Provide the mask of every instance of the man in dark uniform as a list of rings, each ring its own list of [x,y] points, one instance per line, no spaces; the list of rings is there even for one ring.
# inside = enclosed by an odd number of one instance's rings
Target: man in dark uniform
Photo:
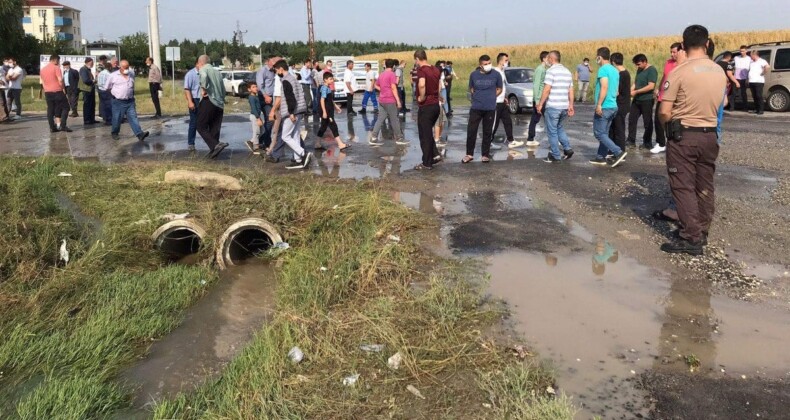
[[[722,68],[711,60],[707,54],[709,39],[708,29],[699,25],[692,25],[685,29],[683,36],[683,48],[687,54],[687,59],[673,70],[661,87],[663,96],[659,111],[660,122],[667,125],[667,166],[671,191],[676,204],[681,227],[676,238],[660,247],[663,252],[702,255],[714,213],[714,184],[715,164],[719,150],[716,131],[718,110],[722,103],[727,79]]]

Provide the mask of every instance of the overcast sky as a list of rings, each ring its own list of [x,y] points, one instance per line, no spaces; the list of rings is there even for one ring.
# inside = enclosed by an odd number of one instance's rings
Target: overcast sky
[[[790,0],[664,0],[660,1],[568,0],[547,1],[543,8],[537,0],[402,0],[388,1],[366,0],[313,0],[316,40],[370,40],[421,43],[425,45],[494,45],[677,34],[689,23],[701,23],[714,32],[789,28]],[[244,36],[245,43],[258,45],[261,41],[282,41],[307,40],[306,1],[300,0],[159,0],[162,44],[171,39],[231,39],[238,19],[241,29],[248,31]],[[67,5],[82,10],[82,34],[92,42],[102,36],[109,40],[139,31],[147,31],[146,0],[58,0]]]

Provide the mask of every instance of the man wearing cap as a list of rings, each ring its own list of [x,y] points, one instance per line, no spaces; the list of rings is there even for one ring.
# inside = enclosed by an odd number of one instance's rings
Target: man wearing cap
[[[709,34],[705,26],[691,25],[684,30],[682,49],[686,51],[687,59],[673,70],[661,86],[663,94],[658,114],[660,122],[667,125],[666,131],[668,139],[666,160],[671,191],[676,204],[681,227],[675,238],[661,246],[661,250],[670,253],[683,253],[700,256],[706,243],[714,212],[714,184],[715,166],[719,151],[717,140],[717,113],[723,101],[723,95],[726,85],[726,77],[722,68],[708,57]]]

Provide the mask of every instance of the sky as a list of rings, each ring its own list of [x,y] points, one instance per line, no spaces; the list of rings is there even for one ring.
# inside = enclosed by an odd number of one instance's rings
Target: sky
[[[680,34],[687,25],[694,23],[705,25],[712,32],[746,31],[789,28],[790,0],[664,0],[660,1],[560,0],[541,2],[533,0],[403,0],[389,1],[367,0],[313,0],[315,36],[319,40],[394,41],[430,46],[445,45],[459,46],[516,44]],[[244,33],[244,44],[256,45],[264,41],[294,41],[307,39],[306,0],[159,0],[160,38],[163,44],[171,39],[232,39],[237,22]],[[82,11],[82,34],[91,42],[103,37],[108,40],[140,31],[147,32],[147,0],[56,0]]]

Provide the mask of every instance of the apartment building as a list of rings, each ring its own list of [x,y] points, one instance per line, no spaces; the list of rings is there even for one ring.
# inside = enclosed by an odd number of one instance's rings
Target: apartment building
[[[80,11],[70,7],[51,0],[27,0],[23,8],[23,27],[26,34],[30,34],[43,41],[57,39],[69,42],[70,46],[76,50],[82,50],[81,43],[82,36],[81,32]]]

